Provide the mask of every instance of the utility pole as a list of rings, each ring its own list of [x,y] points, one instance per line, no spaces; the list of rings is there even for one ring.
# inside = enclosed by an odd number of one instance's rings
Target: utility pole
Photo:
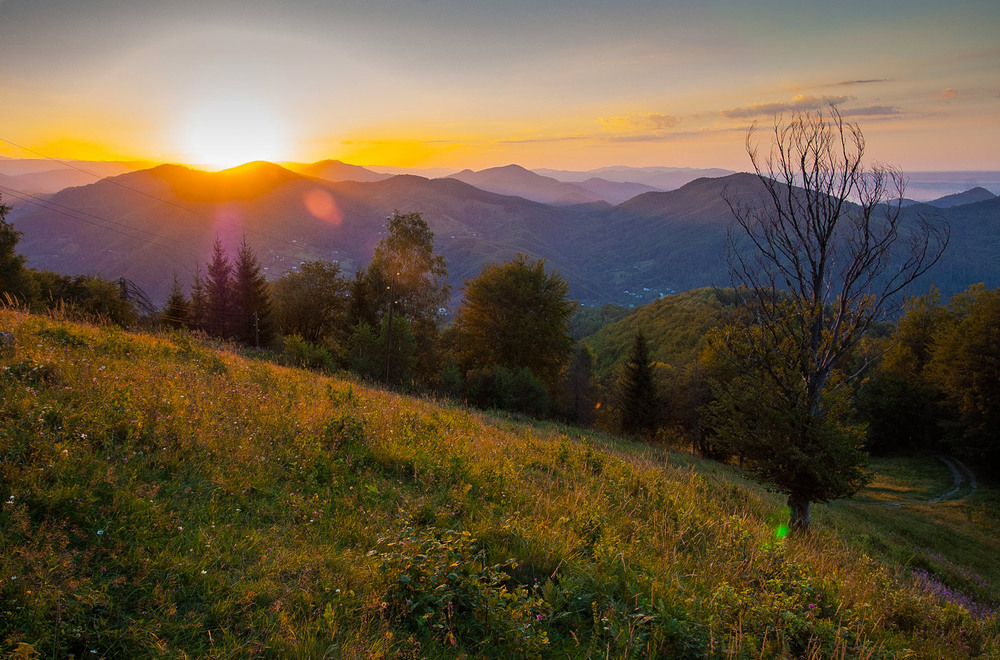
[[[390,279],[389,292],[389,305],[387,319],[386,346],[385,353],[385,382],[388,386],[390,379],[391,338],[393,321],[394,297],[394,292],[395,278],[398,273],[394,272]]]

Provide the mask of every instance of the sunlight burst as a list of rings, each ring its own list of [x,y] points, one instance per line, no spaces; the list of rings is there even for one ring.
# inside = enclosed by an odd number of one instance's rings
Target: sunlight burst
[[[287,157],[288,143],[287,128],[272,110],[255,99],[238,96],[216,97],[191,108],[180,129],[181,146],[190,163],[222,169],[257,160],[279,161]]]

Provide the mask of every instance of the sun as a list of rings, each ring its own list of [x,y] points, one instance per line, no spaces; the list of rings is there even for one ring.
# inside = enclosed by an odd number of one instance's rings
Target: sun
[[[179,131],[180,146],[188,163],[215,169],[223,169],[258,160],[278,161],[287,159],[288,145],[288,133],[286,125],[270,107],[256,99],[238,95],[214,97],[194,105],[183,119]]]

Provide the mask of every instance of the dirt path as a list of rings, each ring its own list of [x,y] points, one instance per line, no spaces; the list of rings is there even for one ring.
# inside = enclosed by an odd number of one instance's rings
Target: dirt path
[[[953,477],[952,489],[932,499],[911,499],[888,502],[880,501],[870,501],[864,503],[886,507],[900,507],[904,505],[917,505],[938,504],[963,500],[975,493],[977,488],[977,482],[973,472],[969,467],[957,458],[941,454],[934,454],[934,456],[948,467]]]
[[[975,493],[977,487],[977,483],[974,475],[969,467],[957,459],[952,457],[940,454],[935,454],[936,458],[944,463],[950,470],[953,476],[954,486],[950,491],[940,496],[928,501],[931,503],[938,503],[945,500],[952,501],[964,499]],[[966,487],[968,492],[962,492]]]

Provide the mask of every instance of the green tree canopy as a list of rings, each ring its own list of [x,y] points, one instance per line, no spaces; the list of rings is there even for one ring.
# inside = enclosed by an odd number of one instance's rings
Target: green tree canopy
[[[294,271],[288,271],[272,284],[278,324],[282,334],[297,334],[313,344],[342,344],[346,337],[345,319],[348,305],[348,283],[341,271],[339,264],[323,260],[307,262]]]
[[[450,288],[445,281],[447,277],[447,268],[443,257],[434,253],[432,232],[419,212],[401,214],[396,212],[387,220],[387,232],[376,247],[371,261],[364,271],[359,271],[352,284],[349,314],[349,323],[352,328],[363,322],[373,328],[381,327],[383,318],[398,316],[405,318],[418,346],[416,374],[419,379],[430,380],[440,371],[437,344],[438,326],[450,295]],[[395,323],[388,323],[389,334],[394,333]]]
[[[951,430],[955,443],[970,456],[988,461],[993,466],[1000,465],[1000,289],[988,290],[981,283],[953,297],[948,307],[949,317],[935,333],[933,349],[927,368],[930,382],[939,387],[958,419],[958,426]]]
[[[544,260],[533,261],[520,253],[513,260],[500,264],[488,264],[475,279],[466,281],[466,289],[455,324],[459,362],[466,372],[496,367],[515,369],[528,368],[542,381],[553,395],[557,394],[561,373],[572,354],[573,342],[568,333],[568,322],[577,303],[568,299],[568,285],[556,272],[546,273]]]
[[[16,246],[22,235],[5,219],[12,207],[3,204],[0,196],[0,302],[3,302],[2,293],[22,302],[29,302],[33,295],[32,281],[25,266],[25,257],[16,253]]]
[[[227,338],[231,337],[234,328],[233,299],[233,266],[224,250],[220,239],[215,240],[211,259],[207,267],[207,275],[204,281],[207,310],[206,329],[212,336]]]

